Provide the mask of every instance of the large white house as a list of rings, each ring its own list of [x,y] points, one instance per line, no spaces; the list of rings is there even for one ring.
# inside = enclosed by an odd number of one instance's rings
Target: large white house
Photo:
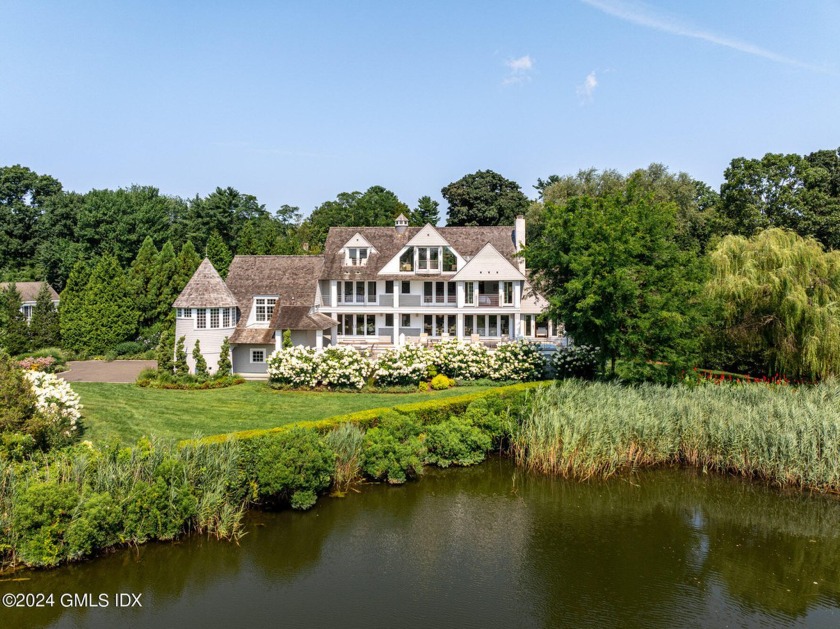
[[[290,330],[293,343],[316,347],[341,343],[378,348],[412,342],[431,342],[449,337],[491,344],[506,339],[554,335],[551,323],[537,322],[547,303],[529,288],[524,260],[517,255],[525,243],[525,218],[518,217],[514,226],[484,227],[408,227],[408,220],[401,214],[393,227],[331,227],[321,256],[236,256],[224,281],[206,258],[176,301],[176,336],[185,336],[188,350],[198,340],[211,369],[215,368],[223,338],[230,338],[234,372],[257,377],[265,374],[267,357],[282,346],[283,331]]]

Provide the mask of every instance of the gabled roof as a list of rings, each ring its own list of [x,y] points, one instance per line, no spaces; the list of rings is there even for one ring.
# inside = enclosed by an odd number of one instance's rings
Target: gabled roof
[[[475,281],[498,280],[502,281],[513,280],[525,280],[524,276],[509,259],[502,255],[491,243],[487,243],[476,255],[472,257],[462,269],[455,274],[451,281]]]
[[[317,312],[310,312],[312,307],[302,306],[282,306],[275,310],[272,321],[268,327],[279,330],[328,330],[338,325],[339,322],[324,314]]]
[[[245,322],[249,319],[254,297],[261,295],[270,296],[275,295],[280,296],[275,311],[281,306],[305,306],[309,308],[315,305],[317,286],[317,282],[323,270],[324,260],[322,256],[235,256],[229,268],[227,279],[227,286],[235,297],[241,313],[240,321]]]
[[[46,282],[2,282],[0,285],[0,290],[5,290],[10,284],[15,284],[17,290],[21,297],[21,302],[35,302],[42,286]],[[48,285],[51,301],[59,301],[59,296],[53,288]]]
[[[208,258],[205,257],[181,293],[172,305],[177,308],[202,307],[232,307],[237,305],[236,300]]]
[[[399,234],[394,227],[331,227],[324,248],[324,266],[321,279],[410,279],[414,276],[404,274],[380,275],[379,271],[407,245],[423,228],[410,226],[403,234]],[[515,265],[516,261],[513,237],[513,226],[492,226],[490,227],[441,227],[435,229],[446,242],[462,256],[467,259],[477,254],[488,242],[506,259]],[[344,266],[344,257],[341,250],[346,242],[357,233],[365,237],[378,252],[371,254],[365,266]],[[424,275],[417,275],[418,278],[429,279]]]

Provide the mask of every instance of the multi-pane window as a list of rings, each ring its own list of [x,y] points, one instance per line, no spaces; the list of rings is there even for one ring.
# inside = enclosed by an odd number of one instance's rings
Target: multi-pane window
[[[265,350],[261,349],[251,349],[251,363],[265,363]]]
[[[417,247],[417,266],[418,270],[422,271],[426,270],[431,271],[435,271],[440,269],[440,248],[436,247]]]
[[[402,322],[401,320],[401,326],[406,328],[411,327],[411,315],[406,313],[405,313],[401,315]]]
[[[225,308],[222,312],[222,327],[226,328],[230,327],[231,317],[231,309]]]
[[[375,281],[370,281],[366,284],[368,284],[368,288],[367,301],[370,302],[375,303],[377,298],[377,285]]]
[[[205,329],[207,326],[207,314],[206,309],[200,308],[196,310],[196,328],[201,329]]]
[[[375,315],[371,314],[345,314],[341,314],[335,315],[339,321],[338,334],[345,336],[372,336],[376,334],[375,323]]]
[[[215,328],[219,328],[220,324],[220,308],[210,308],[210,315],[209,319],[210,323],[210,327],[211,329]]]
[[[414,247],[409,247],[400,257],[399,266],[399,270],[402,272],[410,272],[414,271]]]
[[[354,266],[362,266],[366,265],[369,253],[369,248],[348,248],[347,253],[347,257],[349,265]]]
[[[450,303],[455,303],[456,299],[456,286],[454,283],[442,282],[424,282],[424,303],[433,303],[437,304]]]
[[[474,282],[470,281],[471,282],[465,282],[464,286],[465,294],[465,305],[475,305],[475,287]]]
[[[506,281],[502,282],[503,300],[503,305],[512,305],[514,300],[514,290],[512,281]]]
[[[267,322],[271,320],[276,302],[276,298],[263,297],[255,298],[255,318],[256,322]]]

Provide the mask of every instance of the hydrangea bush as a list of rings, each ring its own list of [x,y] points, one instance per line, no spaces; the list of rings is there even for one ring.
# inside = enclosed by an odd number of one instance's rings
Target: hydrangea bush
[[[406,345],[401,347],[389,349],[382,353],[377,359],[374,372],[374,377],[378,385],[389,386],[414,385],[426,378],[431,361],[431,354],[429,350],[418,345]]]
[[[597,369],[598,357],[598,348],[590,345],[576,345],[559,348],[552,357],[552,365],[555,371],[555,377],[562,378],[575,377],[589,379],[594,378]]]
[[[482,344],[457,340],[443,341],[434,345],[431,350],[431,361],[438,373],[442,373],[450,377],[458,379],[471,380],[490,377],[493,367],[493,362],[489,350]]]
[[[69,438],[77,431],[82,407],[79,396],[66,381],[52,374],[38,371],[27,371],[25,375],[31,385],[36,397],[36,405],[39,412],[49,423],[53,429],[63,438]]]
[[[509,380],[528,381],[539,380],[544,376],[545,368],[545,362],[537,344],[524,340],[518,340],[500,344],[492,356],[492,369],[489,377],[495,380]]]
[[[314,387],[320,385],[331,387],[363,387],[371,370],[371,364],[365,355],[350,347],[336,346],[321,350],[300,346],[297,346],[273,353],[268,363],[268,373],[271,381],[294,387]]]

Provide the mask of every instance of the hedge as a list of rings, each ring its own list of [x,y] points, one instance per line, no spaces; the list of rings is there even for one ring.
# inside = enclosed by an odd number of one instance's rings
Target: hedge
[[[535,388],[550,385],[547,381],[521,383],[442,399],[399,405],[391,407],[383,407],[333,416],[324,419],[299,421],[268,429],[259,429],[220,434],[198,438],[197,444],[221,443],[229,439],[246,440],[286,431],[300,427],[311,429],[323,434],[344,423],[352,423],[366,429],[376,426],[384,413],[395,411],[402,414],[414,414],[424,424],[434,424],[446,420],[449,416],[462,414],[470,403],[478,399],[488,397],[511,397]],[[190,444],[197,440],[182,440],[179,445]]]

